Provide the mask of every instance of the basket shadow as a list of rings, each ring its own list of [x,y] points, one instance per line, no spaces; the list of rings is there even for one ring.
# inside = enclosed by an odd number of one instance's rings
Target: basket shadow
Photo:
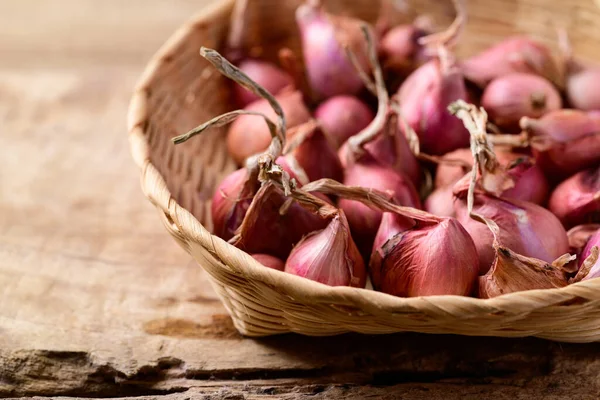
[[[515,339],[490,337],[470,337],[454,335],[433,335],[410,333],[384,335],[369,335],[349,334],[327,337],[310,337],[292,334],[256,339],[260,343],[288,357],[314,367],[300,371],[294,371],[294,377],[319,378],[329,377],[336,381],[345,381],[349,378],[358,383],[385,386],[411,382],[462,381],[473,383],[487,383],[491,380],[501,380],[507,382],[550,375],[560,370],[574,368],[578,371],[584,370],[583,365],[600,359],[600,343],[584,344],[567,344],[532,338]]]

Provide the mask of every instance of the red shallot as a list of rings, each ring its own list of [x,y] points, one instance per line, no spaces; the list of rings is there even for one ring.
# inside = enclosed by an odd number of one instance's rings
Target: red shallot
[[[559,92],[549,81],[538,75],[527,73],[512,73],[493,79],[485,89],[481,101],[481,106],[484,107],[495,124],[501,127],[510,128],[518,127],[519,122],[522,117],[538,118],[550,111],[559,110],[562,106],[562,100]]]
[[[549,203],[549,208],[561,221],[568,228],[579,224],[600,222],[600,167],[594,168],[582,171],[565,180],[556,187],[552,193]]]
[[[325,132],[330,139],[335,148],[338,149],[350,137],[356,134],[366,127],[374,118],[373,113],[367,105],[356,97],[348,95],[338,95],[330,98],[321,103],[317,108],[314,113],[315,118],[319,120]]]
[[[303,50],[305,67],[311,89],[316,98],[322,99],[341,94],[357,94],[363,87],[363,81],[347,56],[345,48],[349,48],[354,53],[364,69],[368,66],[365,44],[360,31],[361,21],[350,18],[330,15],[323,10],[320,0],[308,0],[296,9],[296,20],[299,27]]]
[[[512,73],[519,72],[537,74],[560,86],[561,79],[559,70],[552,56],[551,52],[546,46],[527,37],[519,36],[512,36],[492,46],[480,53],[462,62],[461,68],[466,78],[484,88],[493,79]]]

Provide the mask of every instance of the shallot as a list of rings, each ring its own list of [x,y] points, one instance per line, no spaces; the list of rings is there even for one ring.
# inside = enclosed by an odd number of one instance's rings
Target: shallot
[[[347,95],[338,95],[330,98],[321,103],[317,108],[314,113],[315,118],[319,120],[325,132],[329,138],[333,146],[337,149],[350,137],[356,134],[366,127],[374,118],[373,113],[367,105],[356,97]]]
[[[547,113],[539,119],[525,117],[521,119],[520,126],[530,136],[529,141],[538,164],[544,171],[547,177],[555,181],[563,179],[577,172],[594,166],[600,162],[600,112],[594,111],[587,112],[578,110],[564,109]]]
[[[429,21],[424,18],[417,18],[413,23],[395,26],[385,33],[381,39],[380,44],[380,53],[384,68],[399,73],[411,73],[415,68],[429,60],[431,57],[428,53],[426,47],[419,43],[420,39],[430,34],[432,30]]]
[[[530,73],[540,75],[555,84],[560,84],[561,80],[559,70],[550,50],[544,45],[529,38],[521,36],[514,36],[504,40],[461,63],[461,68],[466,78],[484,88],[493,79],[516,72]]]
[[[524,117],[538,118],[550,111],[559,110],[562,106],[562,100],[559,92],[548,80],[538,75],[527,73],[512,73],[493,79],[485,89],[481,101],[481,106],[485,108],[497,126],[509,128],[518,127],[519,120]]]
[[[238,64],[240,70],[248,76],[248,77],[262,86],[269,92],[273,94],[277,94],[286,87],[293,85],[292,77],[274,64],[269,62],[255,59],[245,59]],[[233,93],[237,103],[240,107],[244,107],[260,99],[260,97],[240,85],[235,84],[233,87]]]
[[[328,224],[326,220],[306,209],[294,201],[282,212],[282,208],[287,201],[283,191],[272,183],[268,182],[261,187],[255,195],[235,236],[231,239],[231,243],[237,247],[249,253],[266,253],[282,259],[286,259],[293,247],[306,235],[323,228]]]
[[[407,225],[405,217],[386,212],[377,236],[376,244],[385,241],[382,246],[374,248],[370,266],[374,288],[383,292],[398,296],[407,297],[450,294],[468,296],[474,286],[474,280],[478,273],[477,261],[478,257],[475,245],[460,223],[453,218],[442,218],[434,222],[413,221],[413,226]],[[388,229],[388,219],[393,219],[394,229]]]
[[[561,221],[567,227],[571,227],[579,224],[600,222],[600,167],[596,167],[578,173],[567,179],[558,185],[552,193],[549,203],[549,208]]]
[[[228,131],[227,142],[228,151],[236,162],[241,165],[249,157],[265,150],[271,141],[271,137],[266,125],[253,115],[243,115],[232,123]],[[276,101],[280,104],[286,119],[286,127],[292,128],[308,121],[311,117],[310,113],[303,101],[302,93],[298,91],[285,91],[275,96]],[[265,115],[269,118],[274,118],[275,115],[271,106],[267,100],[262,99],[249,104],[244,110],[254,113],[258,113]]]
[[[366,281],[366,271],[363,259],[352,238],[343,211],[339,211],[329,222],[323,230],[316,231],[303,238],[293,249],[285,265],[285,271],[303,277],[332,286],[350,286],[364,288]]]
[[[367,51],[360,30],[361,21],[350,18],[330,15],[323,10],[320,0],[308,0],[296,9],[296,20],[299,27],[303,50],[305,67],[310,86],[316,98],[322,99],[337,95],[346,94],[352,95],[358,93],[363,87],[363,81],[346,54],[345,48],[349,49],[355,54],[360,65],[365,69],[368,65]]]

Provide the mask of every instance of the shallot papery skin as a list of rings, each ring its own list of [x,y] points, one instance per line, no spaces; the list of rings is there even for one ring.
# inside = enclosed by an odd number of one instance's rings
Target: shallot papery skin
[[[560,268],[538,259],[520,255],[506,247],[499,247],[496,253],[497,255],[489,272],[484,276],[479,277],[478,288],[479,298],[490,298],[509,293],[527,290],[538,289],[548,289],[564,287],[568,284],[565,273]]]
[[[600,167],[585,170],[578,173],[567,179],[558,185],[553,191],[549,201],[549,208],[561,221],[568,228],[579,224],[590,223],[596,223],[600,222]]]
[[[474,203],[473,212],[494,221],[499,227],[500,233],[498,240],[504,246],[524,256],[536,258],[546,262],[551,262],[569,251],[569,245],[566,231],[558,219],[547,209],[532,203],[516,200],[500,198],[477,191],[474,196]],[[462,181],[455,186],[455,194],[456,198],[454,204],[457,218],[471,236],[476,245],[480,260],[479,264],[480,274],[485,274],[490,268],[495,258],[495,251],[493,247],[493,236],[487,225],[471,218],[467,210],[466,189],[457,189]]]
[[[362,101],[356,97],[347,95],[340,95],[331,97],[320,104],[314,112],[314,116],[319,120],[323,129],[336,149],[339,149],[346,140],[359,132],[367,126],[373,120],[374,115],[370,108]]]
[[[449,113],[447,106],[457,100],[467,100],[467,92],[463,77],[459,69],[454,66],[444,69],[437,58],[424,64],[412,73],[399,88],[398,97],[402,114],[410,126],[418,135],[422,151],[428,154],[437,155],[442,155],[459,148],[469,146],[469,134],[461,121]]]
[[[227,146],[229,152],[235,161],[240,165],[250,156],[265,150],[269,145],[272,138],[268,128],[264,121],[260,116],[250,115],[242,115],[235,120],[228,129]],[[298,91],[284,91],[274,97],[282,108],[286,118],[286,124],[287,128],[292,128],[308,121],[311,117],[310,113],[303,101],[302,93]],[[267,100],[261,99],[248,105],[245,109],[252,111],[261,112],[275,122],[277,117]]]
[[[412,207],[421,208],[421,204],[417,191],[409,180],[402,174],[373,162],[357,162],[347,167],[344,184],[348,186],[359,186],[378,190],[390,193],[393,197],[393,202],[400,205]],[[382,212],[371,208],[357,201],[341,198],[338,204],[345,213],[357,245],[366,258],[370,254],[374,237],[380,224]]]
[[[570,253],[576,255],[580,265],[582,263],[581,256],[582,253],[589,240],[594,234],[600,230],[600,224],[582,224],[569,229],[567,233],[569,241],[570,249]]]
[[[550,111],[559,110],[562,106],[562,100],[559,92],[549,81],[538,75],[527,73],[512,73],[493,79],[485,89],[481,101],[481,105],[487,112],[496,125],[508,128],[518,127],[518,123],[522,117],[538,118]]]
[[[364,288],[366,283],[366,269],[363,259],[352,238],[344,213],[341,212],[330,220],[326,227],[322,230],[314,232],[305,237],[294,247],[285,264],[285,272],[303,277],[332,286],[348,286]]]
[[[252,254],[251,256],[260,263],[269,268],[277,270],[282,271],[284,270],[285,264],[282,260],[276,257],[267,254],[263,254],[257,253],[259,254]]]
[[[462,62],[461,68],[466,78],[480,86],[484,87],[495,78],[516,72],[533,73],[544,77],[554,83],[560,81],[560,73],[549,49],[543,45],[527,37],[519,36],[512,36],[488,48],[482,52]]]
[[[287,199],[282,190],[270,183],[262,187],[254,197],[240,228],[239,237],[233,244],[237,247],[249,253],[266,253],[282,259],[286,259],[294,245],[300,241],[302,237],[314,231],[322,229],[328,224],[327,220],[309,211],[296,202],[292,202],[285,213],[281,213],[281,209]]]
[[[583,263],[590,255],[593,247],[596,246],[600,248],[600,228],[589,240],[583,251],[579,260],[579,264],[580,268]],[[600,256],[589,272],[582,280],[586,280],[600,277]]]
[[[533,136],[533,140],[539,140],[543,142],[542,148],[533,144],[533,152],[538,164],[549,179],[555,181],[563,179],[581,170],[592,167],[600,163],[600,112],[596,111],[585,112],[578,110],[564,109],[548,113],[539,119],[523,118],[520,122],[521,128],[527,131]]]
[[[307,76],[310,85],[315,96],[321,99],[343,94],[357,94],[364,86],[363,81],[345,52],[345,44],[355,54],[364,71],[369,71],[369,66],[366,49],[366,44],[360,29],[361,22],[352,18],[333,16],[324,11],[318,1],[310,0],[299,6],[296,11],[296,20],[299,27]]]
[[[478,257],[476,248],[471,238],[458,221],[452,218],[443,219],[440,223],[420,223],[412,227],[406,222],[407,218],[386,212],[384,218],[401,218],[395,229],[401,231],[392,236],[380,247],[374,250],[369,267],[374,289],[390,294],[403,297],[410,297],[436,295],[458,295],[467,296],[471,294],[478,275]],[[382,221],[382,229],[378,233],[377,244],[381,242],[380,235],[386,235],[395,230],[385,227],[388,221]]]
[[[254,59],[246,59],[239,63],[238,68],[247,75],[252,80],[260,85],[270,93],[275,95],[284,88],[293,84],[293,80],[291,76],[271,62]],[[251,103],[260,99],[257,95],[238,84],[234,82],[233,89],[233,94],[239,107],[244,107]]]

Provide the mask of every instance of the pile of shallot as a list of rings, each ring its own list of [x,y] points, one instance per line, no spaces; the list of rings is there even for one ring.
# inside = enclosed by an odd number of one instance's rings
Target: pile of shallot
[[[593,90],[600,79],[600,68],[584,64],[575,58],[565,32],[559,32],[560,54],[554,54],[545,45],[525,36],[510,37],[467,59],[457,59],[453,53],[467,18],[462,0],[454,0],[457,15],[451,26],[439,31],[423,16],[411,24],[396,26],[378,23],[375,28],[360,20],[330,14],[318,0],[307,0],[295,10],[302,55],[282,47],[278,60],[261,59],[256,48],[248,55],[239,44],[244,33],[245,1],[239,0],[233,15],[231,33],[224,55],[203,47],[200,54],[232,82],[233,109],[172,140],[180,144],[212,127],[227,126],[227,148],[240,168],[224,178],[215,190],[211,206],[213,234],[244,251],[266,267],[331,285],[373,289],[397,296],[459,295],[486,298],[523,290],[557,288],[600,276],[600,91]]]

